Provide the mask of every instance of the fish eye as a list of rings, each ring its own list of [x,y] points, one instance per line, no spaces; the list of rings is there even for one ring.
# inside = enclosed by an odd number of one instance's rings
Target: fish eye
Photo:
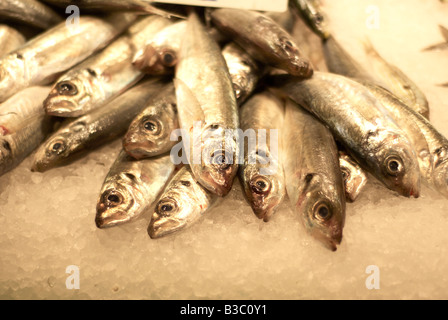
[[[77,94],[78,92],[77,88],[75,85],[68,81],[63,81],[59,83],[58,82],[57,89],[59,94],[61,95],[65,95],[72,96]]]
[[[322,23],[324,19],[322,15],[321,14],[317,14],[314,16],[314,20],[316,24],[318,24]]]
[[[162,128],[161,124],[157,121],[152,119],[144,119],[142,123],[144,130],[150,133],[155,135],[160,133],[162,129]]]
[[[161,53],[161,58],[162,64],[166,67],[173,67],[177,62],[176,53],[171,50],[166,50]]]
[[[346,181],[350,178],[350,173],[348,169],[343,168],[342,170],[341,168],[341,172],[343,180]]]
[[[65,142],[62,140],[56,140],[55,142],[51,144],[50,149],[51,153],[54,153],[58,154],[62,153],[65,149]]]
[[[394,176],[396,176],[402,172],[404,167],[400,158],[396,156],[389,156],[385,161],[385,167],[387,174]]]
[[[166,217],[170,216],[171,212],[175,211],[177,207],[176,202],[170,199],[164,199],[159,202],[157,206],[157,213],[162,216],[165,217]]]
[[[319,204],[315,206],[314,213],[314,217],[319,220],[324,221],[326,221],[330,219],[332,215],[332,213],[328,206],[324,203],[319,203]]]
[[[218,170],[225,170],[229,168],[231,164],[229,158],[226,153],[225,150],[220,150],[222,151],[215,152],[212,161],[212,163],[217,166]]]
[[[108,207],[114,207],[119,205],[123,202],[123,198],[122,195],[114,190],[109,190],[104,193],[103,200]]]
[[[271,189],[271,184],[269,180],[265,177],[261,176],[258,176],[253,179],[252,180],[250,183],[252,191],[253,191],[258,194],[267,194]]]

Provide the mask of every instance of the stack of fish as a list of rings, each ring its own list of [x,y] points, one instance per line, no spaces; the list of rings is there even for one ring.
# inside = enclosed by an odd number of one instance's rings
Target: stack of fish
[[[282,14],[266,13],[234,9],[206,9],[181,6],[159,7],[140,0],[128,1],[87,0],[77,3],[82,10],[92,10],[92,15],[82,15],[76,24],[68,25],[57,12],[71,1],[48,0],[48,6],[35,0],[4,0],[0,6],[0,17],[46,30],[27,40],[11,24],[0,27],[0,175],[11,170],[34,151],[32,170],[41,172],[72,161],[85,152],[113,139],[123,137],[122,149],[105,179],[99,197],[95,222],[99,228],[112,227],[133,221],[155,206],[148,229],[150,238],[158,238],[189,227],[231,190],[234,180],[238,176],[247,199],[257,217],[268,222],[284,199],[289,199],[291,206],[307,231],[333,251],[341,242],[345,220],[346,202],[354,202],[365,186],[368,172],[390,189],[406,197],[419,197],[421,181],[448,197],[448,141],[429,123],[429,109],[425,96],[403,72],[383,59],[368,42],[365,47],[377,71],[373,74],[364,70],[335,40],[316,0],[291,0],[289,11]],[[251,131],[264,133],[264,139],[246,134]]]

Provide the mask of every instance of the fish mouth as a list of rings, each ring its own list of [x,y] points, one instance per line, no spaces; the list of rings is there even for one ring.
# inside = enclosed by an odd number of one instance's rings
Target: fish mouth
[[[158,54],[156,49],[151,45],[147,45],[144,49],[138,52],[135,56],[132,63],[136,68],[145,73],[152,74],[163,74],[165,70],[164,66],[160,63]]]
[[[105,207],[105,210],[100,209],[102,208],[97,208],[97,214],[95,218],[95,223],[97,227],[101,229],[113,227],[127,222],[129,220],[127,216],[125,211],[119,210],[114,211],[112,214],[108,214],[107,210],[109,209]]]
[[[44,102],[44,107],[46,114],[51,116],[68,117],[76,117],[80,115],[81,115],[81,111],[77,111],[77,105],[73,102],[69,100],[59,100],[55,102],[53,97],[48,97]]]
[[[154,143],[150,142],[152,141],[147,140],[143,142],[139,141],[131,136],[132,137],[125,137],[123,141],[123,147],[126,153],[132,157],[138,160],[155,155],[153,152],[148,151],[148,149],[150,149],[154,147]]]
[[[152,219],[149,225],[147,230],[149,235],[151,239],[157,239],[173,233],[181,229],[182,229],[182,225],[177,221],[170,219]]]

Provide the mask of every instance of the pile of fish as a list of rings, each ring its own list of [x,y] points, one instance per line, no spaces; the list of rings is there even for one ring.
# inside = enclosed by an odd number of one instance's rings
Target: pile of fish
[[[57,0],[3,0],[0,6],[0,18],[8,23],[0,25],[0,174],[10,171],[33,153],[32,171],[42,172],[67,163],[106,142],[118,138],[122,139],[122,149],[105,179],[99,197],[95,222],[98,228],[112,227],[133,221],[155,206],[148,229],[149,236],[154,239],[182,230],[201,218],[218,200],[229,193],[237,176],[256,217],[268,221],[286,198],[307,231],[332,251],[341,243],[345,218],[346,202],[354,202],[366,184],[368,173],[390,189],[405,197],[419,197],[422,182],[448,197],[448,140],[430,124],[428,102],[419,88],[400,70],[383,59],[370,42],[365,42],[365,50],[376,72],[368,72],[346,52],[334,37],[318,1],[292,0],[287,12],[281,14],[222,8],[214,9],[183,6],[155,6],[149,1],[122,1],[88,0],[75,2],[83,14],[75,24],[63,20],[64,9],[73,1]],[[26,37],[12,27],[33,26],[34,35]]]

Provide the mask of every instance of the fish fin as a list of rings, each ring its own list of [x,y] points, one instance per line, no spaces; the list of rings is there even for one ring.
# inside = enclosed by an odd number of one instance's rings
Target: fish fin
[[[439,84],[436,86],[444,87],[448,87],[448,83],[442,83],[444,84]]]
[[[142,10],[150,14],[153,14],[161,16],[165,18],[170,19],[174,17],[177,18],[182,19],[186,19],[186,16],[184,16],[180,14],[168,11],[169,10],[160,9],[151,4],[151,3],[155,1],[149,0],[142,0],[138,1],[141,4],[142,8]]]
[[[381,58],[380,54],[378,52],[373,45],[370,39],[366,36],[363,41],[362,39],[361,42],[364,48],[365,53],[368,55],[373,55]]]
[[[182,80],[178,78],[174,78],[173,80],[175,88],[176,96],[178,105],[183,104],[185,106],[179,106],[178,109],[179,112],[183,112],[188,115],[189,118],[193,119],[194,122],[198,121],[205,122],[205,117],[200,103],[197,99],[194,93]]]
[[[423,48],[421,51],[426,51],[441,50],[448,48],[448,43],[443,42],[445,43],[440,43]]]
[[[441,25],[439,25],[439,28],[441,33],[445,40],[446,41],[448,42],[448,29]]]

